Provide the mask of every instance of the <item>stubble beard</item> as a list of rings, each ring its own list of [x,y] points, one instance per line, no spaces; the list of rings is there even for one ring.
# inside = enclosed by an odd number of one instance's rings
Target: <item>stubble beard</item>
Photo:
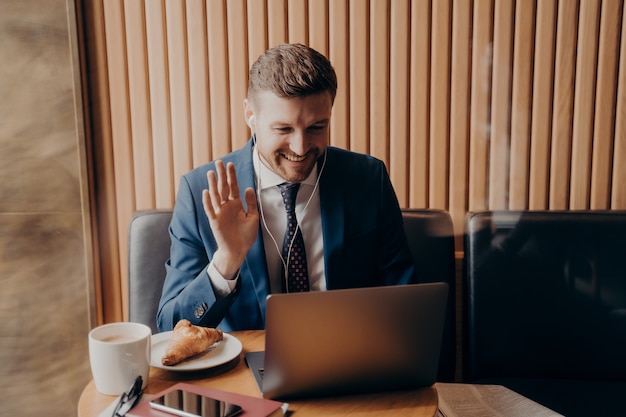
[[[286,159],[283,152],[276,152],[272,154],[272,158],[266,158],[263,154],[260,159],[265,160],[267,167],[286,181],[292,183],[299,182],[303,182],[311,173],[317,162],[317,161],[321,154],[320,149],[313,149],[308,151],[306,160],[299,167],[289,168],[285,167],[292,163]]]

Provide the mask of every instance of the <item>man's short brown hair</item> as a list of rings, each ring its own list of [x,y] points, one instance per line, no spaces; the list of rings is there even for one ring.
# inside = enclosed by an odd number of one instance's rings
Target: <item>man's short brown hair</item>
[[[260,56],[252,66],[249,75],[248,98],[254,100],[255,94],[261,91],[270,91],[280,97],[286,98],[303,97],[327,91],[330,95],[333,103],[336,95],[337,85],[336,74],[331,64],[327,58],[315,50],[302,44],[283,44],[270,49]]]

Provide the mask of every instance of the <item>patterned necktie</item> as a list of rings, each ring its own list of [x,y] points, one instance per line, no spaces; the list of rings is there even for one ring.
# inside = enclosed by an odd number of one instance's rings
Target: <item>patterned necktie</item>
[[[278,186],[282,195],[287,217],[287,226],[284,238],[282,252],[282,257],[286,265],[287,281],[287,293],[309,291],[308,272],[304,242],[301,231],[298,225],[295,212],[295,201],[297,193],[299,189],[300,183],[283,183]]]

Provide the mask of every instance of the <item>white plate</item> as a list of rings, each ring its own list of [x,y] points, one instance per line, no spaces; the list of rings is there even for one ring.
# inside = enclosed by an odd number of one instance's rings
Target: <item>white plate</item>
[[[237,357],[242,352],[242,344],[237,338],[224,332],[224,339],[208,348],[205,352],[172,366],[166,366],[161,363],[161,359],[164,355],[173,331],[169,331],[152,335],[152,340],[150,366],[166,370],[182,372],[194,371],[206,369],[218,366],[226,363]]]

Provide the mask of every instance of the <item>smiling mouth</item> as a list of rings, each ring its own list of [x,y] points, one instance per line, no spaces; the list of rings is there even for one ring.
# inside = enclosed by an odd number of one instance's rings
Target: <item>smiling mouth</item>
[[[308,154],[303,155],[303,156],[292,154],[284,154],[283,152],[282,156],[286,159],[292,162],[301,162],[305,160],[306,160]]]

